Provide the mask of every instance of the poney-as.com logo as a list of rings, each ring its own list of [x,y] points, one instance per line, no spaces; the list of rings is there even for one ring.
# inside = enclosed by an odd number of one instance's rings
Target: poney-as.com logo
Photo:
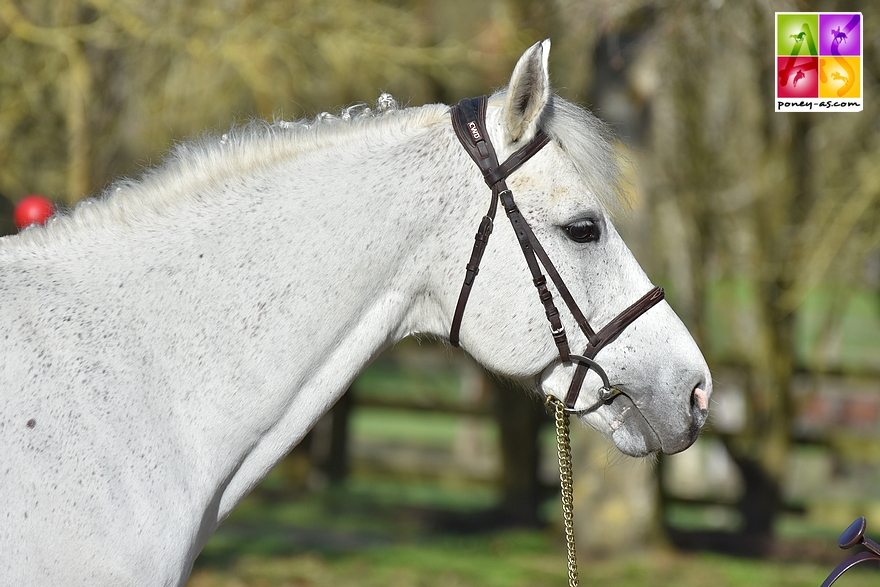
[[[862,13],[776,13],[776,112],[805,111],[822,111],[854,112],[861,111],[863,106],[862,65]]]

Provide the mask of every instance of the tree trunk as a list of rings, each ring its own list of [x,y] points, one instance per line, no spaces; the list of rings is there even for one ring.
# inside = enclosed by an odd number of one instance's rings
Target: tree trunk
[[[572,429],[572,448],[574,479],[574,531],[580,556],[593,557],[628,553],[639,546],[644,546],[659,534],[656,514],[657,502],[656,484],[651,460],[630,458],[620,454],[610,441],[595,431],[573,424]]]
[[[508,383],[493,379],[493,405],[499,428],[502,465],[501,494],[501,513],[511,525],[536,526],[540,523],[539,510],[542,491],[538,475],[539,461],[539,427],[546,418],[545,411],[535,397]]]

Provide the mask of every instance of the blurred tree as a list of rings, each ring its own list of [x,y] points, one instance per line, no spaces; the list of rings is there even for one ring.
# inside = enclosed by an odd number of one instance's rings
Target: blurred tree
[[[727,443],[751,483],[742,502],[749,531],[768,533],[776,509],[775,492],[786,463],[792,413],[789,382],[796,365],[794,346],[796,319],[806,296],[822,282],[858,282],[867,255],[880,251],[880,139],[877,94],[880,37],[865,35],[865,111],[859,114],[775,114],[772,107],[774,10],[862,10],[865,30],[880,30],[880,9],[872,3],[843,1],[685,0],[492,0],[477,3],[461,0],[161,0],[149,4],[132,0],[0,0],[0,189],[14,201],[29,191],[62,196],[71,204],[115,175],[137,172],[137,165],[182,137],[235,122],[230,116],[296,117],[374,97],[386,89],[407,102],[453,101],[503,85],[522,49],[544,37],[553,37],[552,70],[562,96],[599,105],[598,115],[612,121],[623,106],[637,112],[635,124],[647,124],[640,154],[642,233],[653,239],[641,254],[654,275],[664,275],[672,303],[695,332],[712,364],[722,359],[745,366],[751,377],[748,427]],[[745,289],[754,303],[729,320],[739,325],[724,357],[711,336],[710,317],[731,287],[713,294],[719,281]]]
[[[14,214],[14,207],[10,201],[2,194],[0,194],[0,237],[17,233],[17,228],[15,225],[13,216]]]
[[[631,555],[655,543],[661,531],[657,521],[657,495],[654,474],[654,461],[650,459],[635,459],[621,454],[605,436],[595,431],[574,425],[571,436],[574,479],[575,536],[579,554],[592,558],[626,554]]]
[[[483,50],[469,50],[455,38],[432,40],[432,32],[412,8],[431,3],[390,3],[373,0],[272,0],[264,2],[241,0],[142,3],[128,0],[35,0],[21,6],[12,0],[0,0],[0,99],[4,105],[0,118],[0,189],[14,195],[32,191],[64,195],[71,204],[115,175],[136,171],[131,161],[141,161],[167,147],[171,140],[210,128],[228,126],[235,111],[263,117],[312,114],[320,107],[337,106],[375,97],[386,88],[404,97],[432,101],[437,88],[462,70],[473,71],[486,55]],[[509,38],[501,37],[503,47],[489,48],[508,56]]]
[[[746,533],[769,537],[779,508],[779,485],[787,468],[793,411],[790,382],[797,366],[795,321],[807,295],[821,282],[845,280],[858,284],[866,256],[879,247],[877,223],[880,206],[880,143],[877,139],[880,109],[876,101],[876,73],[866,59],[864,113],[776,114],[772,103],[775,66],[771,52],[775,10],[844,10],[843,2],[815,2],[773,6],[758,0],[736,2],[683,0],[676,2],[651,2],[657,15],[641,39],[633,87],[651,107],[649,143],[642,159],[653,227],[653,263],[667,278],[673,303],[697,334],[711,362],[721,360],[709,331],[712,284],[743,284],[753,302],[732,321],[740,326],[728,346],[734,351],[723,359],[746,366],[750,377],[746,430],[725,440],[747,483],[740,505]],[[879,25],[877,7],[865,4],[865,31]],[[865,54],[877,54],[876,39],[865,39]],[[718,303],[712,312],[731,312]]]

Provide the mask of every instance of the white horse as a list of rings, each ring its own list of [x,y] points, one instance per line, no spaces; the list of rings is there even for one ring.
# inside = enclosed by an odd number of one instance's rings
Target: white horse
[[[447,105],[400,110],[386,103],[379,111],[240,129],[216,139],[179,146],[167,162],[138,181],[118,183],[101,198],[87,201],[68,214],[0,242],[0,585],[182,585],[199,551],[222,520],[338,399],[360,371],[383,349],[412,333],[446,337],[476,227],[488,202],[489,190],[453,132]],[[489,99],[488,132],[502,160],[542,128],[553,140],[507,180],[522,211],[590,320],[602,325],[646,292],[651,284],[609,221],[615,197],[615,158],[595,117],[551,94],[547,69],[548,41],[530,48],[515,68],[510,87]],[[625,393],[594,407],[601,381],[591,370],[578,403],[584,421],[610,436],[621,450],[632,455],[681,451],[694,441],[706,417],[712,381],[701,352],[664,301],[640,318],[597,356],[615,387]],[[498,222],[462,323],[460,345],[488,369],[526,383],[542,393],[563,397],[574,367],[560,362],[512,229]],[[562,317],[575,349],[586,344],[570,314]],[[595,239],[572,241],[570,229],[589,225]]]

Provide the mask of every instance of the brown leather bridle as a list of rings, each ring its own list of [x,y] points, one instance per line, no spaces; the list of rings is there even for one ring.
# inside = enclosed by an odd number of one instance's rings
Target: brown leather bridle
[[[518,209],[505,180],[519,167],[543,148],[552,139],[540,129],[534,138],[500,165],[485,128],[485,121],[488,98],[482,97],[465,99],[451,109],[453,127],[464,148],[479,167],[492,194],[489,210],[480,223],[471,257],[466,267],[466,273],[454,314],[450,331],[450,344],[458,347],[460,326],[471,289],[479,270],[479,265],[491,233],[499,199],[512,224],[545,311],[562,363],[576,362],[577,366],[564,401],[567,410],[573,411],[586,375],[591,368],[602,378],[603,387],[599,394],[599,403],[608,402],[619,392],[613,389],[605,372],[594,359],[598,352],[613,340],[634,321],[664,298],[664,289],[656,286],[644,296],[622,312],[597,333],[592,328],[528,224]],[[540,265],[544,267],[555,287],[588,340],[588,345],[581,355],[571,354],[566,333]]]

